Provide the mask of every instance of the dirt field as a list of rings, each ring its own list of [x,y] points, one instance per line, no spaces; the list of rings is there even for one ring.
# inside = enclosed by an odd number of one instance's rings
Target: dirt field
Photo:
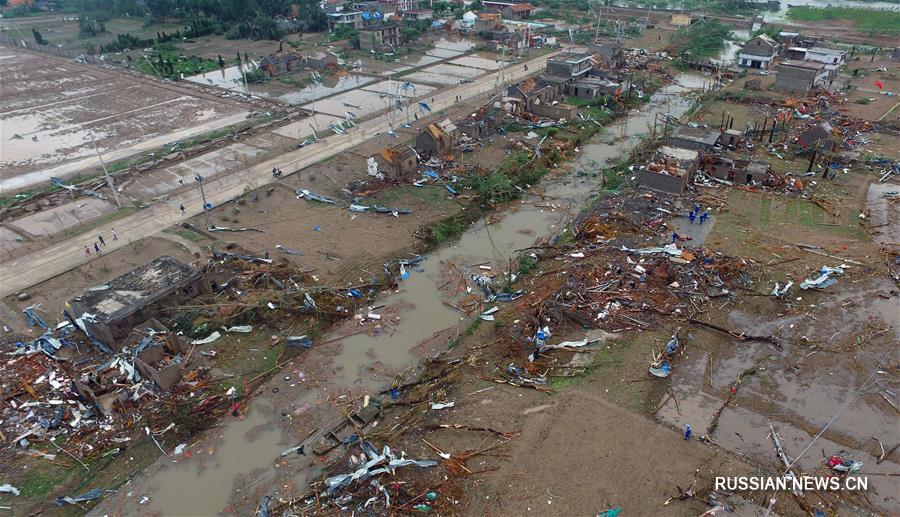
[[[249,112],[240,104],[155,82],[147,81],[94,66],[83,65],[54,57],[3,47],[0,51],[0,66],[6,82],[0,97],[0,119],[4,127],[0,178],[6,191],[49,180],[50,176],[62,176],[77,171],[81,163],[97,161],[91,142],[93,138],[107,162],[144,150],[242,121]]]
[[[297,199],[294,193],[294,184],[336,199],[339,191],[326,176],[310,171],[299,180],[280,183],[273,189],[267,187],[246,195],[235,205],[217,208],[211,212],[212,223],[221,226],[247,226],[259,229],[263,232],[227,232],[216,235],[222,242],[233,242],[248,252],[258,256],[268,253],[272,257],[285,257],[303,268],[332,281],[359,283],[361,272],[370,269],[378,270],[385,257],[416,248],[422,241],[414,236],[420,227],[459,211],[464,206],[448,198],[447,191],[440,187],[402,187],[383,191],[359,200],[362,205],[377,205],[412,209],[414,213],[396,218],[388,214],[352,213],[344,207]],[[300,251],[303,255],[295,255],[277,250],[276,245]],[[190,222],[201,229],[205,226],[204,217],[194,217]]]

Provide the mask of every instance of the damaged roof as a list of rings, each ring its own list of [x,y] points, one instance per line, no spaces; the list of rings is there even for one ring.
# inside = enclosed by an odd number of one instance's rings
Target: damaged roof
[[[673,132],[672,137],[675,138],[697,142],[709,145],[715,145],[719,138],[720,133],[718,130],[707,128],[696,128],[688,126],[680,126]]]
[[[101,319],[111,320],[119,318],[160,299],[197,278],[200,274],[197,269],[170,256],[163,256],[135,268],[105,284],[91,288],[72,299],[70,303],[82,312],[90,313]]]
[[[668,157],[680,162],[689,162],[698,159],[699,153],[694,150],[666,146],[662,146],[659,150],[659,154],[662,156]]]

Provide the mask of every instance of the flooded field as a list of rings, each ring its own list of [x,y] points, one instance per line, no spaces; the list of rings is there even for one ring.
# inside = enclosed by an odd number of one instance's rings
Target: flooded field
[[[375,81],[373,79],[365,76],[353,74],[342,77],[327,77],[322,84],[318,84],[312,83],[305,87],[292,92],[279,95],[278,99],[291,104],[300,104],[357,88]],[[303,77],[302,73],[297,77]]]
[[[147,148],[215,129],[244,119],[248,111],[238,104],[213,97],[199,96],[187,90],[139,80],[131,76],[44,55],[29,54],[7,47],[0,47],[0,73],[4,78],[4,86],[0,94],[0,121],[3,125],[3,136],[0,140],[0,190],[13,190],[48,181],[51,176],[64,176],[87,166],[98,164],[93,142],[109,162]]]
[[[192,76],[185,77],[185,80],[204,85],[213,86],[242,93],[250,93],[250,89],[245,82],[245,74],[251,72],[258,67],[243,65],[241,66],[233,66],[218,70]]]

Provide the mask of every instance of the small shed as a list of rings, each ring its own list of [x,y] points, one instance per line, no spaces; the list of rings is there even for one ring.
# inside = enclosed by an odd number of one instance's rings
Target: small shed
[[[743,169],[739,169],[734,172],[733,180],[735,184],[750,184],[754,181],[762,182],[769,170],[768,165],[762,162],[749,162]]]
[[[736,146],[738,142],[745,135],[741,131],[734,129],[728,129],[721,133],[717,144],[728,147],[732,147]]]

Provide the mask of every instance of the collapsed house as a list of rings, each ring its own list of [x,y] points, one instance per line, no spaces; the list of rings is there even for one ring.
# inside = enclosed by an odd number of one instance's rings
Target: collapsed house
[[[610,38],[610,40],[596,40],[592,43],[588,43],[588,50],[593,53],[596,64],[609,70],[617,68],[622,64],[624,56],[623,48],[620,42]]]
[[[748,185],[755,181],[759,182],[763,180],[769,172],[769,168],[766,163],[746,160],[732,160],[726,157],[717,155],[710,154],[703,157],[701,167],[704,173],[714,178],[731,182],[737,185]]]
[[[154,316],[161,305],[176,304],[210,291],[203,275],[196,268],[168,256],[163,256],[136,268],[102,285],[91,288],[67,302],[67,309],[72,318],[79,319],[84,323],[86,332],[92,337],[115,349],[121,348],[115,344],[130,332],[135,325]]]
[[[652,159],[640,170],[640,185],[650,189],[677,194],[684,193],[699,163],[699,153],[695,150],[663,146],[657,151]]]
[[[734,129],[727,129],[720,134],[718,143],[723,146],[730,147],[735,147],[744,135],[742,131]]]
[[[839,138],[840,132],[835,130],[828,122],[822,122],[806,129],[798,137],[797,142],[803,149],[815,149],[825,151],[833,151]]]
[[[610,79],[592,76],[587,76],[571,82],[569,85],[569,95],[583,99],[592,100],[605,95],[613,95],[621,88],[621,84],[610,80]]]
[[[416,152],[413,148],[406,144],[398,144],[391,147],[385,148],[371,156],[375,161],[378,167],[378,171],[390,179],[400,179],[414,172],[417,167],[417,157]]]

